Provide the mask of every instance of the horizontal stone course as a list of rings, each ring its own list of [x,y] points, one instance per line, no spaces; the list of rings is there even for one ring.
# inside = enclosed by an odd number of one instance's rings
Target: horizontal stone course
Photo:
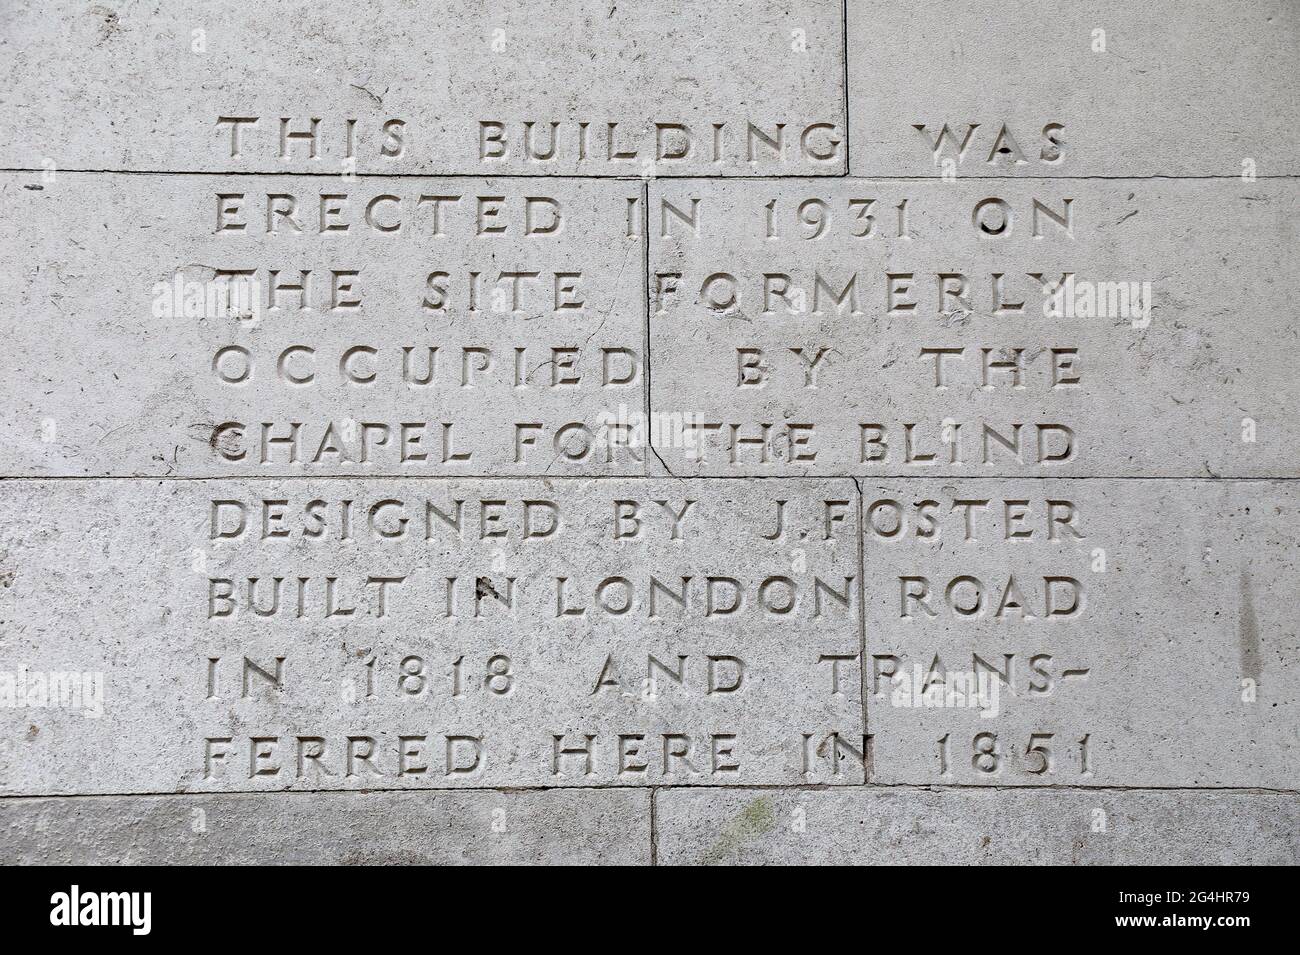
[[[746,481],[662,479],[466,481],[5,481],[4,604],[9,729],[0,776],[12,794],[523,785],[844,784],[871,782],[978,785],[1294,787],[1296,635],[1284,604],[1297,511],[1294,482],[1171,482],[1082,480]],[[49,686],[62,674],[103,679],[97,685]]]
[[[725,864],[948,865],[1295,865],[1300,856],[1300,797],[1295,794],[1235,793],[1208,791],[1056,790],[1052,791],[885,788],[845,790],[793,790],[661,791],[655,794],[657,858],[661,865]]]
[[[1185,176],[1294,176],[1300,173],[1300,140],[1293,119],[1300,82],[1290,65],[1300,38],[1300,15],[1289,0],[1246,0],[1228,5],[1211,0],[1096,0],[1049,7],[1031,0],[896,3],[891,0],[846,0],[851,173],[866,176]]]
[[[0,799],[0,840],[7,865],[328,865],[593,864],[644,865],[650,861],[648,794],[628,791],[574,793],[562,791],[473,791],[416,793],[319,793],[293,796],[253,795]]]
[[[430,8],[397,0],[371,0],[346,17],[309,0],[216,0],[187,8],[138,9],[62,1],[9,3],[0,20],[0,83],[15,121],[0,148],[4,168],[176,171],[632,176],[667,175],[843,175],[847,158],[843,87],[843,21],[840,0],[754,0],[714,3],[609,4],[570,0],[549,5],[543,17],[527,0],[457,0]]]

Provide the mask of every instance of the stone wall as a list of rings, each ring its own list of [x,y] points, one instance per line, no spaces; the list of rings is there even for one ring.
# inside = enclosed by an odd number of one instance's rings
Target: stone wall
[[[1247,864],[1300,862],[1300,413],[1296,375],[1300,11],[1287,0],[1154,1],[638,0],[359,2],[197,0],[163,5],[9,2],[0,13],[0,324],[0,856],[22,863],[913,863]]]

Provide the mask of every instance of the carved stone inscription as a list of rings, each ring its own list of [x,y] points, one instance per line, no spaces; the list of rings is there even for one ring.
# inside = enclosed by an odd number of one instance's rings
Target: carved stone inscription
[[[1292,283],[1284,277],[1296,243],[1297,196],[1292,183],[1034,181],[849,181],[657,182],[651,189],[651,353],[673,356],[653,368],[650,410],[662,434],[657,460],[677,474],[1035,475],[1186,476],[1297,474],[1294,375],[1288,348]],[[1206,227],[1208,214],[1224,244],[1215,270],[1184,268],[1187,237]]]
[[[0,457],[9,473],[38,475],[443,474],[643,473],[642,451],[622,434],[642,417],[644,310],[641,280],[643,191],[639,183],[587,180],[458,179],[180,176],[160,179],[63,174],[50,189],[28,190],[12,175],[0,203],[8,217],[34,223],[28,243],[4,243],[0,306],[9,343]]]
[[[94,676],[67,688],[82,706],[1,709],[7,732],[0,777],[8,794],[97,792],[613,785],[863,783],[858,501],[851,480],[760,482],[557,480],[27,482],[4,500],[4,552],[17,570],[5,589],[12,613],[7,646],[27,663],[9,690],[25,698],[74,657]]]
[[[1289,0],[1000,0],[493,0],[188,0],[159,4],[10,0],[0,15],[0,861],[32,862],[1020,863],[1233,864],[1300,861],[1300,658],[1296,542],[1300,537],[1298,6]]]

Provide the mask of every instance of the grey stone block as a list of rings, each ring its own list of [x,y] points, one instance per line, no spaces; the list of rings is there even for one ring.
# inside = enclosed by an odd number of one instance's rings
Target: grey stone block
[[[1290,0],[1244,0],[1229,5],[1211,0],[1101,0],[1047,5],[1030,0],[899,3],[888,0],[847,0],[851,172],[866,176],[934,176],[949,168],[960,176],[1293,176],[1300,172],[1300,138],[1294,121],[1300,82],[1293,64],[1300,49],[1300,17]]]
[[[642,416],[645,372],[640,183],[589,180],[464,179],[63,175],[46,185],[34,174],[8,174],[0,201],[4,217],[30,225],[0,240],[0,325],[6,340],[0,396],[0,473],[25,475],[430,474],[643,474],[643,449],[619,443]]]
[[[1300,788],[1300,633],[1291,606],[1297,570],[1294,541],[1300,532],[1300,486],[1290,481],[974,480],[900,481],[864,486],[863,512],[868,714],[873,782],[922,784]]]
[[[158,8],[61,2],[7,3],[0,32],[0,84],[13,117],[0,148],[0,166],[19,168],[335,173],[351,167],[360,173],[655,175],[843,174],[846,168],[842,10],[839,0],[739,0],[626,4],[568,0],[539,9],[523,0],[458,0],[433,6],[399,0],[367,0],[341,12],[306,0],[224,0]]]
[[[669,865],[718,864],[961,865],[1295,865],[1300,858],[1300,798],[1296,794],[1110,790],[995,791],[867,787],[848,790],[666,790],[655,793],[658,863]]]
[[[849,480],[766,482],[647,480],[163,481],[68,479],[0,482],[0,627],[0,795],[467,787],[860,783],[864,780],[857,502]]]
[[[319,793],[290,796],[254,795],[0,799],[0,849],[7,864],[42,865],[270,865],[647,864],[650,856],[649,793],[611,790],[595,791],[474,791],[417,793]]]
[[[715,181],[655,182],[650,192],[651,404],[654,415],[691,421],[686,440],[660,447],[658,457],[674,474],[743,474],[1225,476],[1297,476],[1297,427],[1287,266],[1297,245],[1297,187],[1292,181],[1057,181],[1053,182]]]

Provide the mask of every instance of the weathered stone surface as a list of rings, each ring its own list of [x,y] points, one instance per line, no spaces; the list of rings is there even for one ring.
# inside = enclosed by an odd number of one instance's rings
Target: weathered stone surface
[[[210,0],[176,4],[11,0],[0,22],[0,861],[83,863],[1227,863],[1300,863],[1300,627],[1296,623],[1300,487],[1295,260],[1300,244],[1300,14],[1289,0],[1091,0],[1062,4],[805,0],[479,2]]]
[[[958,176],[1275,176],[1300,174],[1300,135],[1294,122],[1300,79],[1292,65],[1300,42],[1300,17],[1290,0],[1254,0],[1225,4],[1211,0],[1099,0],[1047,6],[1032,0],[1011,0],[992,5],[975,0],[911,4],[880,0],[847,0],[848,65],[851,172],[866,176],[939,176],[947,159]],[[935,141],[946,124],[949,132],[936,159]],[[971,136],[960,159],[958,145]]]
[[[650,853],[648,793],[628,791],[570,792],[560,790],[503,792],[475,790],[420,793],[316,793],[281,797],[263,794],[216,795],[181,797],[115,797],[0,800],[0,839],[6,864],[51,865],[115,865],[138,864],[270,865],[647,864]]]
[[[651,406],[656,419],[694,424],[658,448],[658,457],[674,474],[762,474],[1224,476],[1295,476],[1300,473],[1291,309],[1299,191],[1293,181],[923,182],[768,180],[655,183],[650,190]],[[1068,293],[1054,300],[1044,287]]]
[[[880,783],[1300,788],[1300,633],[1292,607],[1298,563],[1293,543],[1300,534],[1300,485],[1279,481],[1060,480],[897,481],[864,485],[863,515],[868,714],[873,756],[869,778]]]
[[[3,175],[0,210],[6,219],[31,225],[0,240],[0,323],[6,342],[0,398],[0,475],[413,474],[643,473],[642,451],[614,440],[641,417],[644,387],[641,184],[587,180],[463,179],[61,175],[50,185],[29,174]],[[223,301],[215,296],[224,289],[247,290],[247,300]]]
[[[780,0],[622,4],[569,0],[539,9],[523,0],[456,0],[433,7],[396,0],[368,0],[345,13],[305,0],[219,0],[181,9],[38,2],[10,3],[0,17],[0,85],[9,119],[0,155],[4,167],[264,172],[342,172],[349,154],[360,173],[656,175],[841,174],[846,170],[842,9],[838,0]],[[281,136],[310,132],[315,121],[315,153],[307,139]]]
[[[1121,790],[1069,791],[858,788],[833,790],[665,790],[655,793],[657,854],[659,864],[1046,865],[1296,865],[1300,857],[1300,797],[1293,794]]]
[[[857,501],[849,480],[765,482],[646,480],[320,480],[164,481],[0,481],[0,614],[4,631],[0,684],[0,793],[7,795],[582,785],[848,783],[863,782]],[[36,689],[68,673],[78,694]]]

